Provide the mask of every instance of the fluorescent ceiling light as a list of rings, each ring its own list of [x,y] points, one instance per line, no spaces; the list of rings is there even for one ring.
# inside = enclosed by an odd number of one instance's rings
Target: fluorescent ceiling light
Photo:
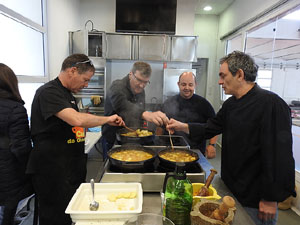
[[[212,7],[208,5],[209,6],[204,7],[203,9],[204,11],[208,11],[212,10]]]
[[[283,17],[282,19],[296,20],[300,20],[300,10],[296,10],[298,11],[295,11]]]

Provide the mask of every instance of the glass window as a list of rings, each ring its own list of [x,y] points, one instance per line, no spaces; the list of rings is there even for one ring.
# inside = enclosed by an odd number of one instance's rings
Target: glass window
[[[9,8],[18,13],[28,18],[36,23],[40,24],[38,25],[43,25],[42,14],[42,1],[40,0],[25,0],[27,1],[21,0],[0,0],[0,4],[2,4],[8,8]]]
[[[288,104],[294,99],[300,98],[300,92],[298,91],[300,78],[298,78],[300,61],[300,42],[299,38],[300,16],[300,8],[299,6],[289,11],[276,17],[263,24],[248,31],[246,41],[246,53],[250,54],[255,60],[259,67],[257,82],[262,88],[273,91],[283,98]]]
[[[31,115],[31,104],[33,100],[35,93],[38,88],[44,84],[42,83],[19,83],[19,90],[22,98],[25,103],[25,107],[27,111],[28,117],[32,116]]]
[[[243,51],[243,39],[241,34],[237,36],[228,40],[227,39],[226,51],[226,55],[236,50],[239,51]],[[221,100],[224,101],[228,99],[231,95],[226,95],[224,92],[224,91],[220,85],[221,95]]]
[[[31,105],[36,89],[49,80],[48,72],[46,70],[47,66],[44,46],[47,46],[46,40],[46,29],[43,22],[46,17],[44,8],[45,4],[45,0],[28,0],[24,1],[20,0],[0,0],[0,30],[6,32],[1,32],[0,39],[0,62],[4,63],[10,67],[14,71],[18,78],[20,94],[25,102],[25,106],[30,117],[31,111]]]
[[[1,32],[0,39],[0,47],[1,51],[0,56],[0,61],[6,64],[12,68],[17,75],[36,76],[45,76],[44,68],[44,64],[43,33],[37,31],[32,29],[1,14],[0,15],[0,30],[7,32]]]

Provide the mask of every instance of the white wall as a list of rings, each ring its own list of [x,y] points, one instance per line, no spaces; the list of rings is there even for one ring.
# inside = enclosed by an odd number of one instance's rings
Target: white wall
[[[236,0],[226,9],[220,16],[220,31],[219,29],[220,36],[222,36],[240,25],[244,23],[251,18],[262,12],[273,5],[283,0],[250,0],[252,1],[246,0]]]
[[[206,97],[209,102],[211,102],[215,109],[217,109],[219,105],[219,86],[215,78],[219,76],[215,72],[215,68],[219,66],[216,62],[217,45],[218,39],[218,31],[219,17],[214,15],[196,15],[195,18],[194,31],[196,32],[193,34],[198,36],[198,41],[197,58],[208,58],[208,69],[207,86],[206,91],[207,89]]]
[[[115,32],[115,21],[116,1],[114,0],[79,0],[80,4],[80,29],[84,29],[85,28],[85,24],[87,20],[92,20],[94,24],[94,29],[96,29],[100,31],[111,32]],[[91,30],[91,26],[88,26],[87,29]]]
[[[50,79],[54,78],[59,74],[62,62],[69,55],[68,40],[68,31],[76,30],[80,29],[79,24],[80,19],[79,16],[79,0],[47,0],[47,8],[48,22],[47,26],[48,32],[48,60]]]
[[[49,67],[50,79],[54,78],[58,75],[63,60],[69,55],[68,48],[68,32],[72,31],[85,29],[85,24],[88,20],[92,20],[94,25],[94,29],[107,32],[115,32],[115,0],[62,0],[64,1],[56,0],[47,0],[48,24],[48,34],[49,60]],[[196,0],[178,0],[177,6],[176,35],[194,35],[194,12]],[[91,31],[91,24],[87,23],[87,29]]]
[[[194,35],[194,28],[195,16],[194,12],[195,10],[196,0],[177,0],[177,6],[176,25],[176,35]]]

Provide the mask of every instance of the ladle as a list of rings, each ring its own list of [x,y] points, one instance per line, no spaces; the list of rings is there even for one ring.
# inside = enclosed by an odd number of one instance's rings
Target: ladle
[[[99,204],[96,200],[95,202],[94,195],[94,179],[91,179],[90,181],[92,192],[92,201],[89,206],[89,209],[92,211],[96,211],[98,209],[99,205]]]

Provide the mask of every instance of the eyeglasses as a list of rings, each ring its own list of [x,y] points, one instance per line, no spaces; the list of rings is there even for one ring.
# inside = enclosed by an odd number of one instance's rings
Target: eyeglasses
[[[73,66],[75,66],[79,64],[84,64],[89,63],[92,67],[93,65],[93,63],[90,59],[82,62],[77,62],[72,65]]]
[[[151,83],[150,82],[148,79],[148,81],[144,81],[136,77],[137,76],[133,73],[132,73],[134,77],[137,81],[138,83],[146,85]]]

